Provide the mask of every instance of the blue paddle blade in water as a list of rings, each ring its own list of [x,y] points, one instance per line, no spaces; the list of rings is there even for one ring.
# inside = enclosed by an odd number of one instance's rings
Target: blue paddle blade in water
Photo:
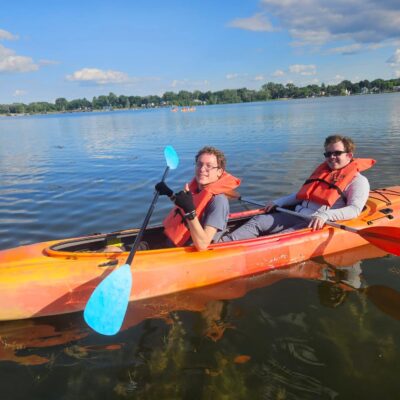
[[[168,145],[170,146],[166,146],[164,150],[164,154],[166,161],[168,167],[172,170],[176,169],[178,166],[179,162],[179,158],[175,150],[172,146]]]
[[[114,335],[119,331],[122,325],[129,301],[132,283],[132,278],[131,269],[129,264],[125,264],[115,270],[102,281],[95,289],[86,305],[84,312],[84,318],[86,322],[92,329],[101,334],[106,335]]]

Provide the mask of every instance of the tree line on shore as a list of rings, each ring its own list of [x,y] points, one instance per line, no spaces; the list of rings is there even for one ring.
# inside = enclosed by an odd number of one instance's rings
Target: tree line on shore
[[[5,104],[0,104],[0,114],[6,115],[19,114],[29,114],[59,112],[69,112],[116,109],[145,108],[180,106],[188,106],[212,104],[223,104],[262,101],[281,99],[290,99],[329,96],[334,96],[377,93],[400,91],[400,78],[387,80],[379,79],[372,81],[365,80],[355,83],[345,80],[336,85],[309,85],[302,87],[298,87],[291,83],[285,85],[271,82],[264,84],[260,90],[251,90],[246,88],[234,89],[226,89],[213,92],[209,91],[205,92],[197,91],[191,92],[183,90],[176,93],[169,91],[160,96],[155,95],[145,96],[130,96],[122,95],[118,96],[112,93],[95,97],[90,101],[85,98],[68,101],[64,98],[57,98],[54,103],[44,102],[35,102],[28,104],[21,103]]]

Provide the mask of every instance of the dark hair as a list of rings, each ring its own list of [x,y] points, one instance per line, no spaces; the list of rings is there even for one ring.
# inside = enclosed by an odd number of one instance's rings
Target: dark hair
[[[355,145],[352,139],[349,137],[344,136],[336,134],[337,135],[332,135],[327,137],[325,140],[324,144],[324,148],[331,144],[336,143],[341,141],[343,143],[345,151],[348,153],[353,153],[355,150]]]
[[[215,156],[217,160],[218,167],[224,170],[225,170],[226,166],[226,159],[224,153],[214,147],[210,146],[206,146],[201,149],[200,149],[195,158],[196,163],[202,154],[211,154]]]

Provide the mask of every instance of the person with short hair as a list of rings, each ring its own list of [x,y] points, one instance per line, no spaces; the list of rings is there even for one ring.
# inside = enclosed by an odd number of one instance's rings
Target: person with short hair
[[[348,220],[355,218],[360,214],[369,196],[370,186],[367,178],[360,173],[374,165],[376,160],[354,158],[355,145],[351,138],[340,135],[333,135],[326,138],[324,144],[324,153],[325,161],[320,164],[297,192],[267,203],[265,207],[266,214],[256,216],[234,231],[225,235],[221,241],[241,240],[284,231],[291,231],[307,227],[317,230],[321,229],[327,221]],[[295,207],[295,211],[309,218],[308,220],[284,213],[273,212],[275,207]]]
[[[195,156],[195,175],[191,182],[185,185],[184,190],[176,194],[163,182],[159,182],[155,187],[159,194],[168,196],[176,205],[163,222],[165,234],[175,246],[183,246],[192,243],[199,250],[206,250],[210,243],[220,241],[221,236],[226,232],[229,213],[229,202],[224,193],[230,192],[241,184],[239,179],[226,172],[226,159],[223,152],[213,147],[205,146]]]

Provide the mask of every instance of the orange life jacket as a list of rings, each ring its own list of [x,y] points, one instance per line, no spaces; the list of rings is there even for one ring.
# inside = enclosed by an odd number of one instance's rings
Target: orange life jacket
[[[193,200],[197,215],[200,220],[206,207],[214,195],[226,193],[236,188],[240,185],[240,181],[241,180],[226,172],[224,172],[220,178],[215,182],[205,186],[203,190],[199,191],[196,179],[194,178],[189,185],[189,189],[193,196]],[[180,207],[175,206],[163,221],[164,228],[164,232],[169,239],[177,246],[181,246],[185,244],[190,237],[190,232],[183,217],[184,212]]]
[[[344,193],[342,193],[358,172],[363,171],[372,167],[376,161],[372,159],[363,159],[359,158],[353,160],[343,168],[338,170],[331,170],[326,161],[318,166],[308,179],[305,182],[295,197],[300,200],[308,200],[323,205],[331,206],[341,197],[346,201]]]

